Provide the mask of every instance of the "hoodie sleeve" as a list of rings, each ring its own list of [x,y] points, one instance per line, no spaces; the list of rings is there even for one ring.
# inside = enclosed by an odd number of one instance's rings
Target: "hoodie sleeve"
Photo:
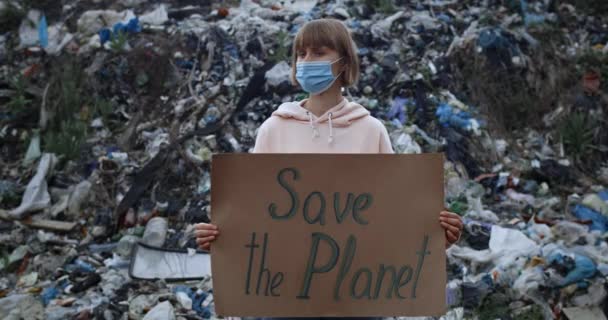
[[[379,145],[379,153],[394,153],[390,139],[386,128],[382,123],[381,125],[381,131]]]
[[[255,143],[252,153],[270,153],[269,138],[268,134],[267,123],[265,122],[259,127]]]

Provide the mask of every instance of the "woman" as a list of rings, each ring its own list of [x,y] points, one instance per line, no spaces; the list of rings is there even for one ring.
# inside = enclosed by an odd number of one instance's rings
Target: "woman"
[[[347,29],[340,21],[332,19],[321,19],[307,22],[299,31],[294,41],[292,53],[292,82],[310,94],[308,99],[281,104],[275,112],[259,128],[253,152],[258,153],[394,153],[387,131],[383,124],[359,104],[348,101],[341,93],[343,87],[352,86],[359,78],[359,68],[355,45]],[[442,210],[439,215],[439,222],[445,231],[446,247],[459,240],[462,228],[462,222],[459,215]],[[198,247],[209,250],[213,241],[221,234],[214,224],[200,223],[196,225],[195,235]]]

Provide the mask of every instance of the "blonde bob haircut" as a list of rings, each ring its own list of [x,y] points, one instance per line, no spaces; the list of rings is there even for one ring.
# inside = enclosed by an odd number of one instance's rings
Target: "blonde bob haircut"
[[[343,87],[348,87],[353,85],[358,81],[359,75],[359,61],[356,46],[348,30],[342,22],[336,19],[326,18],[328,19],[319,19],[308,22],[300,29],[294,39],[292,51],[292,61],[291,82],[295,85],[299,85],[296,78],[296,69],[297,53],[301,50],[308,48],[315,48],[326,47],[337,52],[342,59],[336,63],[345,63],[345,68],[340,77],[341,83]]]

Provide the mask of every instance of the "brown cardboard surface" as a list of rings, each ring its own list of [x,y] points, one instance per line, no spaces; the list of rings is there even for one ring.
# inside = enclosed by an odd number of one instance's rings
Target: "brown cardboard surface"
[[[211,220],[220,229],[220,236],[212,245],[212,272],[216,313],[225,316],[258,316],[281,317],[327,316],[439,316],[445,313],[446,258],[444,233],[438,221],[439,214],[443,209],[443,156],[438,154],[399,155],[394,154],[216,154],[212,161]],[[335,206],[342,212],[347,201],[351,192],[351,207],[342,218],[336,217]],[[287,219],[294,198],[298,198],[297,211]],[[321,198],[325,201],[323,221],[320,225]],[[274,205],[277,220],[269,212]],[[339,193],[338,205],[335,200],[335,192]],[[383,270],[381,286],[377,287]],[[268,272],[261,270],[261,263]]]

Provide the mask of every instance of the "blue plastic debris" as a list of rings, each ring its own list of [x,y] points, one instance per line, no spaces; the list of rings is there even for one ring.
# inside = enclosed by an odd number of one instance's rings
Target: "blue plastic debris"
[[[48,45],[48,28],[47,21],[45,15],[42,15],[39,22],[38,27],[39,40],[41,48],[46,48]]]
[[[502,36],[500,29],[486,29],[481,32],[477,40],[477,44],[484,49],[495,48],[500,48],[507,49],[511,47],[509,40]]]
[[[583,205],[577,204],[579,205],[574,206],[572,210],[573,215],[579,219],[587,221],[591,221],[589,228],[591,231],[598,230],[603,233],[608,231],[608,217],[590,208]]]
[[[524,0],[520,0],[520,4],[525,26],[527,27],[533,24],[539,24],[544,22],[545,20],[545,16],[537,14],[531,13],[529,12],[527,2]]]
[[[582,280],[591,278],[595,275],[597,271],[597,267],[593,261],[589,258],[583,255],[575,254],[574,259],[574,268],[570,270],[566,276],[562,280],[559,285],[563,287],[567,286],[571,284],[577,283],[580,288],[588,287],[588,284]],[[549,265],[556,263],[562,265],[566,264],[565,261],[566,257],[561,253],[555,253],[549,257],[548,261]]]
[[[136,33],[141,31],[141,26],[139,25],[139,21],[137,17],[131,19],[125,24],[121,22],[116,23],[113,27],[113,33],[116,34],[120,32],[132,33]]]
[[[440,123],[444,127],[456,127],[465,130],[472,130],[475,128],[476,120],[472,118],[468,112],[458,110],[446,103],[441,103],[438,107],[436,111],[436,115]]]
[[[71,272],[78,270],[85,272],[95,272],[95,268],[90,264],[79,259],[77,259],[71,264],[69,264],[65,266],[66,271]]]
[[[450,16],[444,13],[441,13],[437,15],[437,19],[446,23],[451,23],[451,19],[452,20]]]
[[[194,62],[190,60],[180,59],[176,59],[175,61],[175,65],[180,68],[189,70],[193,68],[194,66]]]
[[[362,27],[362,25],[360,21],[355,19],[351,19],[348,23],[348,27],[351,29],[358,29]]]
[[[520,54],[519,46],[510,39],[505,36],[500,28],[489,28],[481,31],[477,40],[477,45],[481,47],[483,50],[487,51],[504,52],[511,56],[516,56]]]
[[[192,309],[197,312],[199,316],[207,319],[211,317],[212,313],[210,306],[203,306],[203,302],[206,300],[210,293],[202,292],[198,293],[190,287],[180,285],[173,288],[173,292],[175,293],[179,292],[183,292],[187,294],[192,301]]]
[[[193,294],[190,296],[193,302],[193,310],[194,310],[202,316],[205,312],[206,308],[202,306],[202,304],[205,300],[207,298],[208,294],[204,292],[199,293],[201,294]]]
[[[370,50],[368,48],[364,47],[359,47],[361,48],[357,48],[357,54],[360,56],[365,56],[369,54],[370,54]]]
[[[59,293],[59,290],[54,286],[50,286],[52,287],[48,287],[43,290],[40,296],[44,305],[48,305],[50,301],[54,299]]]
[[[391,108],[387,114],[388,118],[392,120],[392,119],[396,118],[402,125],[406,123],[407,121],[406,105],[410,102],[410,99],[405,98],[401,97],[395,97],[392,103]]]
[[[98,32],[100,39],[101,45],[105,44],[106,42],[111,40],[120,33],[136,33],[141,31],[141,26],[139,25],[139,21],[137,17],[131,19],[125,24],[121,22],[115,24],[111,30],[108,28],[103,28]]]
[[[70,284],[69,278],[65,277],[67,278],[63,278],[57,282],[56,287],[57,287],[61,290],[65,290]]]
[[[238,51],[237,46],[231,43],[229,43],[224,46],[224,52],[227,52],[232,58],[236,59],[240,58],[238,56]]]
[[[598,193],[598,196],[603,200],[608,202],[608,189],[604,190],[603,190]]]
[[[100,38],[100,41],[102,45],[108,41],[112,40],[111,39],[112,33],[108,28],[103,28],[105,29],[101,29],[98,33]]]

